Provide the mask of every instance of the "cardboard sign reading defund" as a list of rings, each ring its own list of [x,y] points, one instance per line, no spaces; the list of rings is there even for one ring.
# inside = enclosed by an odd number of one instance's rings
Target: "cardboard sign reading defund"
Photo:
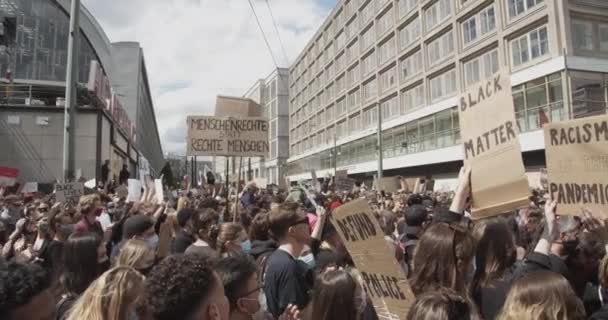
[[[187,155],[192,156],[239,156],[254,157],[259,156],[264,157],[268,156],[269,149],[268,134],[268,121],[264,118],[249,117],[247,118],[226,118],[207,116],[189,116],[187,119],[188,126],[187,149]]]
[[[384,234],[367,203],[363,198],[348,203],[336,209],[332,216],[332,222],[354,261],[356,268],[361,272],[364,288],[367,294],[372,300],[375,308],[380,319],[387,320],[404,320],[412,303],[415,299],[406,277],[394,257],[394,253],[385,239]]]
[[[66,200],[70,200],[74,203],[78,203],[80,198],[84,192],[84,184],[79,182],[73,182],[75,183],[56,184],[55,188],[56,194],[56,200],[60,202],[65,202]]]
[[[548,191],[556,197],[558,201],[557,213],[561,215],[577,215],[581,213],[581,209],[585,207],[598,214],[602,214],[604,218],[608,218],[608,116],[603,115],[593,117],[549,124],[544,127],[545,141],[545,148],[548,178]]]
[[[528,204],[529,191],[518,138],[518,131],[515,116],[509,72],[501,72],[469,87],[468,91],[460,96],[459,117],[464,153],[464,162],[472,167],[471,180],[471,188],[473,201],[472,218],[477,219],[497,215]]]

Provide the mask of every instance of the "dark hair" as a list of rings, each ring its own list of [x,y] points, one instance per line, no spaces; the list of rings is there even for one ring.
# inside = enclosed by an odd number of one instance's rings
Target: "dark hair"
[[[434,292],[422,295],[418,297],[410,309],[407,315],[407,320],[468,320],[472,318],[472,313],[473,309],[466,299],[450,290],[445,289],[439,292]]]
[[[441,288],[449,288],[466,297],[468,292],[466,287],[464,277],[472,259],[474,252],[474,240],[469,231],[461,226],[444,223],[436,223],[430,227],[424,232],[416,246],[413,262],[413,274],[410,282],[413,292],[417,295],[437,290]]]
[[[279,205],[279,207],[272,210],[269,215],[269,228],[272,233],[273,237],[278,240],[285,236],[288,230],[293,224],[297,222],[300,217],[299,210],[299,203],[289,201]]]
[[[249,236],[252,241],[256,240],[261,241],[266,241],[270,239],[269,232],[269,217],[268,213],[262,212],[254,216],[250,229]]]
[[[357,286],[355,279],[347,272],[343,270],[333,270],[324,273],[319,276],[316,281],[312,296],[311,315],[310,319],[321,320],[332,320],[336,319],[345,320],[357,320],[357,305],[355,302],[355,294]]]
[[[221,276],[223,283],[226,296],[232,308],[237,304],[237,300],[245,295],[244,288],[246,290],[247,280],[257,272],[257,265],[251,256],[243,253],[236,253],[220,260],[217,265],[217,269]]]
[[[201,200],[198,206],[201,209],[211,209],[218,210],[219,204],[220,203],[216,200],[212,198],[209,197],[202,200]]]
[[[0,319],[4,319],[8,320],[12,319],[14,310],[31,302],[32,299],[47,290],[51,285],[51,279],[42,267],[34,264],[24,264],[13,261],[4,263],[0,260]]]
[[[204,209],[200,211],[195,213],[192,217],[193,232],[195,233],[198,238],[207,242],[211,247],[215,248],[216,239],[219,232],[217,225],[219,217],[215,211],[211,209]]]
[[[79,295],[83,293],[88,287],[99,275],[98,258],[97,250],[101,243],[101,239],[94,233],[75,233],[70,236],[64,245],[63,251],[62,268],[61,283],[65,291],[70,294]]]
[[[176,217],[178,224],[181,228],[184,228],[189,220],[190,220],[195,213],[196,212],[192,209],[188,208],[183,208],[177,213],[177,217]]]
[[[509,227],[505,218],[499,217],[492,218],[480,221],[478,227],[483,229],[482,234],[477,243],[476,248],[475,260],[477,267],[471,285],[471,293],[476,302],[481,302],[481,288],[492,286],[496,280],[501,279],[505,273],[516,261],[517,255],[513,235]]]
[[[208,297],[215,286],[221,285],[217,280],[214,271],[214,262],[212,258],[201,255],[172,255],[161,261],[151,272],[145,281],[146,301],[151,316],[156,320],[188,319],[195,313]]]

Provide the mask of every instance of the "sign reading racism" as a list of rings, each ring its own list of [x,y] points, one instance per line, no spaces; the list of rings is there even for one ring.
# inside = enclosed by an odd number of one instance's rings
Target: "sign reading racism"
[[[69,200],[74,203],[78,203],[80,198],[84,192],[84,184],[79,182],[73,182],[75,183],[56,184],[55,189],[56,195],[56,201],[61,202],[65,202]]]
[[[361,273],[364,289],[373,302],[379,318],[383,320],[404,320],[412,303],[415,299],[405,275],[394,257],[394,253],[384,238],[384,234],[374,216],[365,199],[360,199],[348,203],[336,209],[332,215],[332,222],[354,261],[356,267]]]
[[[518,129],[515,118],[509,72],[500,72],[485,80],[472,86],[460,96],[459,116],[461,132],[464,148],[464,163],[472,166],[471,186],[473,199],[472,215],[474,219],[484,218],[511,210],[527,204],[529,192],[518,137]]]
[[[188,136],[187,147],[189,156],[232,156],[263,157],[268,156],[269,149],[268,136],[268,121],[264,118],[251,117],[243,118],[225,118],[209,116],[189,116],[187,120],[188,124]]]
[[[608,218],[608,156],[608,116],[602,115],[587,118],[548,124],[544,126],[545,142],[545,148],[548,178],[548,191],[556,197],[558,202],[557,212],[561,215],[579,215],[583,206],[598,214],[604,214],[604,218]]]

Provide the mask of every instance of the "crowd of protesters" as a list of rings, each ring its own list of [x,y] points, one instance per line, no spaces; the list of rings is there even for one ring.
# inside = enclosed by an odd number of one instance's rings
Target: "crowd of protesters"
[[[362,284],[361,275],[331,220],[332,213],[346,202],[362,198],[367,200],[384,232],[388,250],[393,253],[416,298],[406,314],[397,317],[409,319],[573,319],[608,319],[608,231],[600,213],[581,208],[581,213],[555,212],[556,203],[541,192],[532,192],[529,206],[481,220],[472,220],[468,212],[470,203],[470,169],[462,168],[456,191],[413,193],[403,190],[390,194],[357,184],[351,192],[337,192],[332,179],[324,179],[318,188],[300,183],[282,191],[277,187],[259,188],[253,183],[227,188],[207,184],[200,188],[179,190],[175,199],[170,190],[160,191],[145,185],[141,201],[129,202],[113,193],[95,189],[75,203],[56,202],[54,195],[1,194],[0,202],[0,320],[52,320],[56,319],[131,320],[205,319],[222,320],[278,319],[289,320],[373,320],[379,318]],[[165,201],[159,203],[155,192],[166,192]]]

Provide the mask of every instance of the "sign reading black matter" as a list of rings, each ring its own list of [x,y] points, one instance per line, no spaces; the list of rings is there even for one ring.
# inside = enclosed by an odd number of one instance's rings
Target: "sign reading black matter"
[[[518,138],[518,130],[515,117],[510,78],[510,74],[504,70],[489,77],[478,83],[470,85],[465,92],[460,95],[459,108],[460,127],[463,144],[464,162],[472,167],[471,178],[471,188],[473,201],[472,210],[472,218],[479,219],[500,214],[528,204],[529,190],[521,153],[521,148]]]
[[[251,117],[245,118],[227,118],[208,116],[190,116],[186,119],[188,124],[187,151],[188,156],[232,156],[259,157],[268,156],[269,151],[268,134],[268,121],[264,118]]]
[[[384,234],[365,199],[360,199],[348,203],[336,209],[332,215],[332,222],[354,261],[356,267],[361,273],[364,289],[373,303],[380,320],[404,320],[412,303],[415,299],[405,275],[394,257],[394,253],[385,239]]]
[[[608,179],[608,115],[592,117],[548,124],[544,126],[545,140],[545,146],[548,180],[548,191],[555,196],[558,202],[557,212],[562,215],[579,215],[583,207],[588,208],[593,212],[606,218],[608,217]]]

